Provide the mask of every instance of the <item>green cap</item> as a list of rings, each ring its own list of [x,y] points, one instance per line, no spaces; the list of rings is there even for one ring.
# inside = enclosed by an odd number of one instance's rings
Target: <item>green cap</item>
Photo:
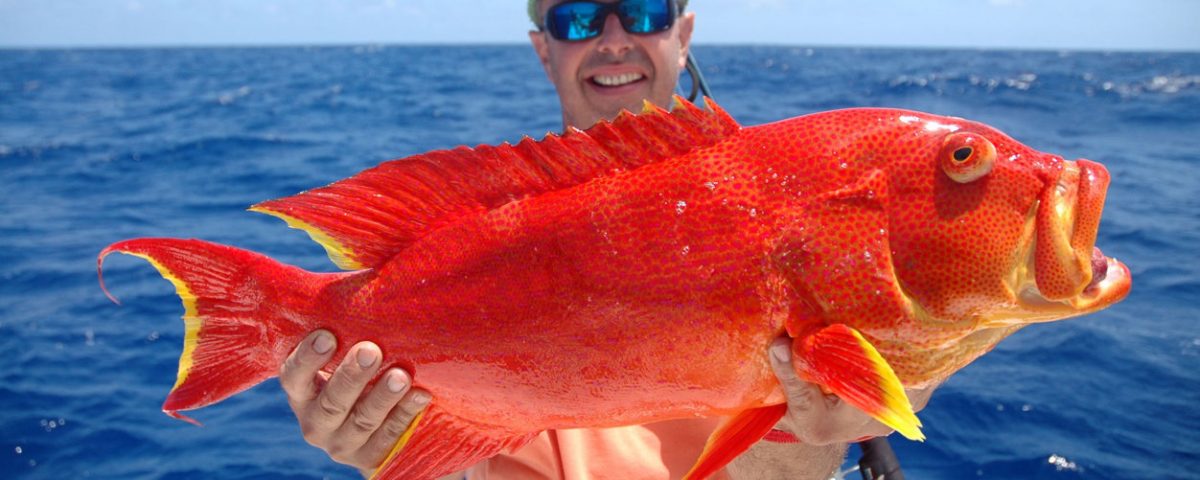
[[[538,0],[528,0],[527,7],[527,11],[530,19],[534,25],[540,29],[542,28],[541,20],[538,16]]]
[[[531,21],[537,28],[542,29],[542,20],[538,14],[538,0],[528,0],[527,5],[527,12]],[[677,4],[680,12],[684,11],[689,0],[677,0]]]

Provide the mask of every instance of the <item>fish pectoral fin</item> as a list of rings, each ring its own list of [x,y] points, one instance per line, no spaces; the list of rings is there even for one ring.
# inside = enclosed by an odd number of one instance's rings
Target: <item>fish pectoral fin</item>
[[[386,458],[371,476],[371,480],[421,478],[437,478],[460,471],[504,451],[513,451],[525,445],[536,436],[537,432],[513,432],[494,426],[473,422],[444,411],[436,403],[436,399],[412,421],[408,428],[399,438]]]
[[[833,324],[793,342],[793,351],[797,373],[805,380],[816,384],[912,440],[923,441],[925,437],[920,430],[921,423],[914,412],[903,386],[892,368],[871,344],[856,330],[843,324]]]
[[[683,478],[686,480],[707,478],[718,471],[761,439],[774,427],[787,411],[787,404],[779,404],[742,411],[727,421],[710,436],[704,449],[694,465]]]

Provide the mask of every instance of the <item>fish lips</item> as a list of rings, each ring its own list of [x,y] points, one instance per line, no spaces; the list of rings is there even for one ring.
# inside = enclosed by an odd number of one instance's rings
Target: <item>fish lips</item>
[[[1036,214],[1036,230],[1033,257],[1035,283],[1040,296],[1049,301],[1065,301],[1075,309],[1094,310],[1118,301],[1128,293],[1131,282],[1128,268],[1121,262],[1104,256],[1095,243],[1110,177],[1104,166],[1086,159],[1063,161],[1063,167],[1055,185],[1043,192]]]

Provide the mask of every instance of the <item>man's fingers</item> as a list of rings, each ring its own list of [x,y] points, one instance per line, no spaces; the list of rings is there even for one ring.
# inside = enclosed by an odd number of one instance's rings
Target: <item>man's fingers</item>
[[[301,426],[307,440],[318,445],[325,445],[327,435],[339,429],[346,420],[367,384],[379,368],[381,353],[375,343],[363,342],[352,347],[318,395],[308,406],[300,419]],[[325,446],[327,452],[330,446]]]
[[[851,441],[862,437],[885,436],[892,430],[875,420],[864,412],[833,395],[825,395],[818,386],[801,379],[794,369],[791,356],[792,339],[781,338],[774,341],[769,349],[771,366],[787,396],[789,408],[785,423],[803,442],[814,445],[821,445]]]
[[[410,378],[404,371],[397,369],[391,369],[380,378],[371,391],[357,403],[345,421],[334,435],[338,442],[354,446],[362,446],[378,430],[390,413],[409,390],[410,384]]]
[[[310,401],[317,396],[320,385],[316,383],[316,376],[322,366],[328,362],[336,347],[336,341],[333,335],[327,331],[317,330],[304,339],[288,357],[282,366],[279,373],[280,383],[288,398],[289,402],[297,413]]]
[[[431,397],[427,391],[412,389],[407,393],[399,404],[393,408],[380,428],[376,430],[362,450],[362,456],[371,459],[371,464],[378,466],[385,458],[405,431],[409,428],[413,421],[428,405]]]

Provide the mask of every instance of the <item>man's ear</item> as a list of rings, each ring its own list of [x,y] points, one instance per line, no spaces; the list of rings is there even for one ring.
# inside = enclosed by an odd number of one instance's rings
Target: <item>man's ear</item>
[[[532,45],[539,59],[548,78],[553,82],[553,78],[551,74],[548,46],[545,33],[538,31],[531,31],[528,33]]]
[[[689,48],[694,26],[695,12],[686,12],[677,19],[676,27],[678,28],[678,32],[680,45],[679,69],[685,69],[687,60]]]

